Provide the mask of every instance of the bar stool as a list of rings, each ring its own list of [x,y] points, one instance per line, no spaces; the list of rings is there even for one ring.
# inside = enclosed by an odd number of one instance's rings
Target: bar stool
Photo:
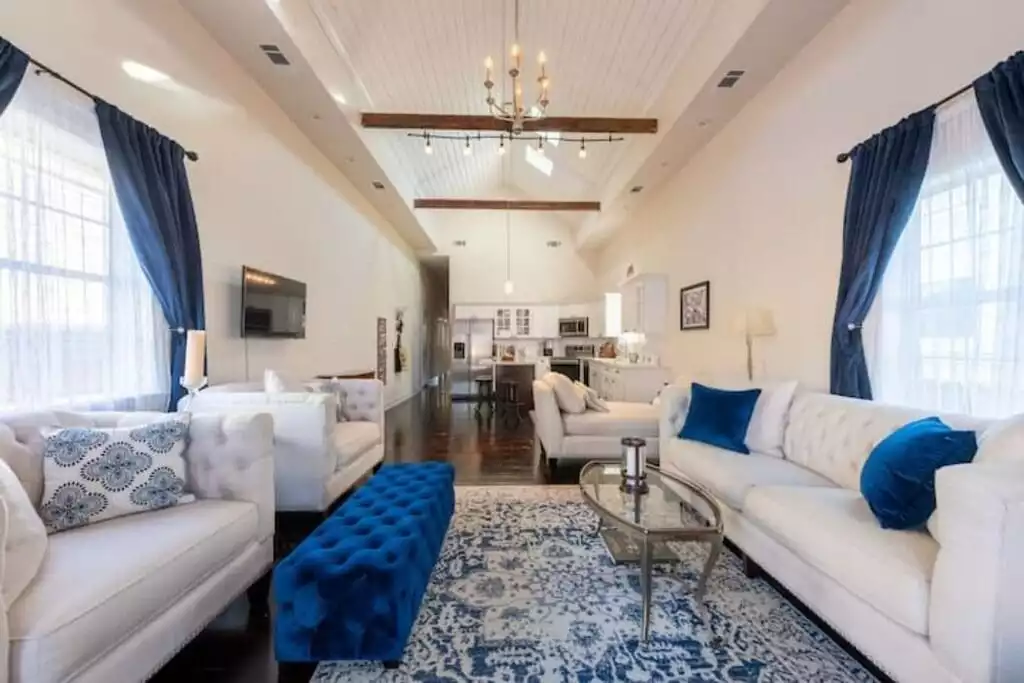
[[[519,401],[518,392],[519,386],[517,382],[511,381],[502,381],[498,383],[498,393],[497,414],[504,419],[505,426],[509,428],[509,422],[514,420],[514,427],[518,427],[521,423],[523,418],[522,413],[523,404]]]
[[[494,412],[494,400],[493,381],[491,377],[481,377],[475,379],[476,387],[476,399],[475,414],[480,415],[483,403],[487,405],[489,414]]]

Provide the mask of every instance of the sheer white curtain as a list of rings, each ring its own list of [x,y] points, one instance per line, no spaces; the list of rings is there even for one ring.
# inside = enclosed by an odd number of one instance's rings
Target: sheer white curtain
[[[169,330],[134,254],[114,193],[92,101],[47,76],[29,71],[10,106],[0,117],[0,410],[50,407],[164,410],[169,396]]]
[[[895,251],[865,329],[872,387],[877,400],[939,411],[963,412],[981,416],[1002,416],[1024,411],[1024,207],[1004,175],[987,134],[971,91],[938,111],[929,165],[917,207]]]

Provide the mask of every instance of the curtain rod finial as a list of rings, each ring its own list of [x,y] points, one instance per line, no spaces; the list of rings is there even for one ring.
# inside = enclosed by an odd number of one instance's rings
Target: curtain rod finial
[[[846,163],[850,158],[850,154],[847,152],[843,152],[838,155],[836,161],[841,164]]]
[[[186,151],[185,156],[190,160],[194,162],[198,161],[199,156],[196,152],[192,151]]]

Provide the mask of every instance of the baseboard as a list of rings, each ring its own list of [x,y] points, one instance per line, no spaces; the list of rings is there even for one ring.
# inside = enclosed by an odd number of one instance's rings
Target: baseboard
[[[399,398],[389,403],[385,403],[385,411],[389,410],[404,403],[418,395],[422,390],[422,386],[414,391],[407,395]]]

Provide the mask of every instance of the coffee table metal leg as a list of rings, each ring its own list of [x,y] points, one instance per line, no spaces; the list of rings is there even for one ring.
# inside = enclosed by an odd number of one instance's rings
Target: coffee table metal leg
[[[708,580],[715,563],[720,555],[722,544],[722,539],[720,536],[711,541],[708,556],[702,574],[700,578],[695,596],[698,608],[704,599]]]
[[[652,565],[651,556],[651,543],[648,536],[645,533],[641,555],[641,579],[642,601],[642,621],[641,640],[645,643],[648,639],[651,602]]]

